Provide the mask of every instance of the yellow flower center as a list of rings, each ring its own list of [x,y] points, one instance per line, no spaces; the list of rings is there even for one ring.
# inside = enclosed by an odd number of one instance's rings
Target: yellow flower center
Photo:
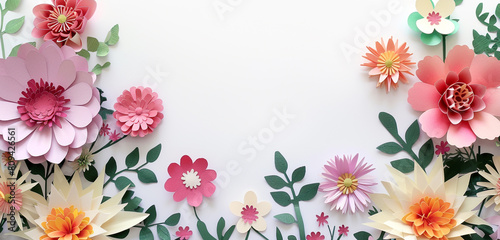
[[[90,235],[94,233],[93,228],[88,221],[90,221],[89,217],[85,217],[85,213],[80,211],[72,206],[69,208],[54,208],[51,210],[51,214],[47,216],[47,221],[42,223],[43,228],[46,235],[40,237],[40,240],[57,240],[61,239],[82,240],[91,240]]]
[[[399,71],[400,67],[400,58],[399,54],[398,54],[393,51],[386,51],[380,55],[377,63],[377,67],[379,67],[382,74],[389,75],[393,75]]]
[[[66,22],[67,18],[65,15],[59,15],[57,19],[58,22],[61,23],[61,24]]]
[[[357,178],[353,175],[349,173],[344,173],[343,175],[339,176],[337,183],[337,186],[342,193],[345,194],[350,194],[354,192],[357,188],[358,184],[358,182]]]
[[[11,195],[9,194],[4,194],[1,190],[0,193],[0,198],[5,200],[5,202],[9,202],[10,198],[11,200]]]
[[[391,60],[387,60],[385,63],[386,68],[391,68],[393,64],[393,61]]]
[[[455,213],[454,209],[450,208],[451,204],[437,197],[433,198],[425,197],[410,207],[410,212],[403,217],[402,221],[411,226],[414,232],[417,237],[423,236],[429,239],[442,240],[448,240],[446,236],[457,223],[455,219],[453,219]]]

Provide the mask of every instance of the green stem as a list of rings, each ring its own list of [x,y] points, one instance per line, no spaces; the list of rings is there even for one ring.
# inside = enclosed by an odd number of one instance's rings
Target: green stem
[[[299,235],[301,240],[306,240],[306,238],[304,224],[303,218],[301,213],[299,204],[299,200],[297,200],[297,197],[293,187],[293,183],[292,183],[287,175],[288,174],[284,174],[291,190],[293,199],[292,201],[294,208],[295,213],[297,221],[297,224],[299,228]]]
[[[446,48],[446,35],[442,35],[443,49],[443,62],[445,61],[446,57],[446,51],[447,53]]]
[[[3,39],[4,32],[3,26],[4,24],[4,17],[7,11],[4,10],[6,9],[0,9],[1,16],[0,19],[0,40],[2,51],[2,55],[5,60],[6,56],[5,53],[4,38]]]
[[[409,147],[408,144],[397,134],[398,135],[393,136],[399,143],[403,148],[403,150],[409,154],[415,161],[420,162],[420,160],[416,154],[413,151],[410,145]],[[425,169],[424,170],[425,172]]]
[[[482,211],[485,203],[486,201],[486,199],[484,199],[481,204],[480,207],[480,208],[478,212],[478,217],[480,217]]]
[[[252,227],[253,230],[259,235],[263,238],[267,240],[270,240],[261,233]],[[247,236],[248,238],[248,233]],[[248,232],[250,232],[249,230]]]
[[[249,240],[248,239],[250,232],[249,230],[246,235],[245,240]]]
[[[338,234],[340,235],[338,236],[337,240],[340,240],[342,236],[342,234]]]
[[[196,207],[193,207],[194,213],[198,221],[202,221],[201,220],[198,216],[197,212],[196,211]]]
[[[45,199],[48,199],[48,180],[51,175],[52,175],[53,171],[53,165],[55,164],[53,164],[49,162],[48,161],[47,168],[47,169],[44,180],[45,182],[44,186],[45,190]]]
[[[117,143],[127,137],[129,135],[124,135],[123,137],[115,141],[111,141],[111,140],[105,145],[96,151],[91,154],[94,155],[107,148]]]
[[[385,236],[385,231],[382,231],[378,239],[376,240],[383,240],[384,234]]]
[[[103,188],[104,188],[111,182],[113,182],[114,178],[120,174],[120,173],[127,172],[127,171],[130,172],[135,172],[139,170],[143,167],[149,163],[147,162],[143,164],[137,168],[133,169],[127,168],[119,171],[112,176],[104,183]]]
[[[334,238],[335,225],[332,232],[329,224],[328,226],[328,230],[330,235],[330,239],[333,240]]]

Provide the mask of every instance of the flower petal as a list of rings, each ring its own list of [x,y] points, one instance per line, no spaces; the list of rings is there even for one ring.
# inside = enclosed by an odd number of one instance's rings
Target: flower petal
[[[483,111],[491,114],[495,116],[500,116],[500,89],[494,88],[490,89],[487,89],[484,98],[483,96],[483,100],[486,105],[486,107]]]
[[[55,138],[59,145],[63,146],[67,146],[71,144],[74,140],[75,136],[75,130],[73,126],[65,119],[60,117],[60,121],[61,127],[55,126],[53,126],[53,130]]]
[[[426,18],[422,18],[422,19],[417,20],[416,24],[419,30],[426,34],[430,34],[433,33],[437,26],[439,26],[440,25],[434,26],[436,25],[431,25],[431,24]]]
[[[423,16],[424,18],[428,16],[427,15],[433,11],[434,11],[434,7],[432,2],[428,0],[417,0],[415,6],[419,14]]]
[[[88,103],[93,95],[91,86],[85,83],[81,82],[74,85],[67,89],[62,95],[65,98],[70,100],[69,104],[74,105],[83,105]]]
[[[66,111],[67,116],[66,118],[70,123],[79,128],[82,128],[88,126],[92,120],[92,115],[89,109],[85,107],[81,106],[71,106],[71,108],[70,109]]]
[[[445,65],[440,57],[436,56],[432,57],[428,56],[418,63],[418,68],[416,72],[417,77],[423,82],[426,83],[433,85],[436,81],[440,80],[444,80],[447,74],[445,70]]]
[[[470,127],[477,137],[484,139],[492,140],[499,136],[500,134],[500,122],[497,118],[490,114],[485,112],[478,112],[474,114],[474,119],[470,121],[469,122]]]
[[[419,111],[424,111],[428,110],[432,108],[437,108],[440,97],[440,95],[437,91],[435,87],[432,85],[420,82],[417,82],[408,92],[408,98],[407,100],[414,110]]]
[[[454,125],[450,125],[447,136],[447,140],[450,145],[453,145],[459,148],[470,146],[471,144],[475,142],[476,138],[476,136],[470,127],[468,122],[461,122],[460,124]]]
[[[429,137],[434,138],[440,138],[444,136],[447,132],[450,126],[450,122],[447,116],[441,112],[438,108],[434,108],[426,111],[420,116],[419,121],[421,124],[422,129]]]
[[[28,152],[31,156],[35,156],[35,157],[44,155],[45,154],[49,151],[52,144],[52,130],[48,127],[47,126],[40,130],[38,129],[34,131],[30,138],[28,140]]]
[[[500,86],[500,61],[493,57],[489,57],[483,54],[479,55],[476,55],[473,60],[471,64],[470,69],[473,84],[481,84],[489,88],[495,88]]]
[[[441,15],[442,19],[444,19],[451,15],[453,12],[455,8],[455,1],[453,0],[439,0],[436,4],[435,8],[433,9]]]

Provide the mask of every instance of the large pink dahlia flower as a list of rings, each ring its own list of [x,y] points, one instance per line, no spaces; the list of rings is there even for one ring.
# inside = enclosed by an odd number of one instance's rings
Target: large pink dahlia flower
[[[32,32],[33,37],[42,38],[46,41],[55,41],[59,46],[66,45],[71,47],[78,51],[82,48],[82,43],[80,35],[84,30],[88,19],[90,19],[94,13],[96,8],[96,4],[95,0],[52,0],[52,4],[39,4],[32,10],[35,16],[34,25],[35,26]]]
[[[500,116],[500,67],[500,61],[495,58],[484,55],[475,55],[474,51],[465,46],[456,46],[449,53],[444,63],[438,56],[428,57],[418,63],[418,69],[416,74],[422,82],[417,82],[409,91],[408,101],[415,110],[424,112],[419,118],[422,129],[429,137],[440,138],[446,135],[449,144],[459,147],[470,146],[478,138],[492,140],[500,135],[500,122],[496,117]]]
[[[28,159],[32,162],[38,163],[47,160],[53,163],[59,163],[64,159],[72,161],[81,154],[83,144],[93,142],[97,137],[102,120],[98,113],[100,109],[99,92],[93,84],[96,76],[89,72],[87,62],[83,57],[77,56],[72,48],[64,46],[61,48],[51,41],[44,43],[39,50],[28,44],[22,45],[18,52],[18,56],[0,60],[0,110],[0,136],[5,141],[0,141],[0,150],[7,151],[9,146],[15,146],[14,158],[19,160]]]

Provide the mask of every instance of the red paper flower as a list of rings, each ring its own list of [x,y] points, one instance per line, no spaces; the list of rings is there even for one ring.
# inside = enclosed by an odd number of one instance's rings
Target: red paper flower
[[[415,110],[424,112],[419,119],[423,130],[429,137],[440,138],[447,135],[447,143],[459,147],[470,146],[477,138],[493,140],[500,135],[500,121],[495,116],[500,116],[500,67],[500,61],[495,58],[484,55],[475,55],[474,51],[465,46],[456,46],[449,53],[444,63],[438,56],[424,58],[418,65],[417,76],[422,81],[415,84],[409,91],[408,101]]]
[[[306,236],[306,240],[324,240],[325,238],[325,237],[323,234],[322,236],[320,232],[313,233],[315,232],[311,232],[311,234]]]
[[[208,164],[206,159],[200,158],[193,163],[189,156],[186,155],[181,158],[180,165],[176,163],[169,164],[168,171],[170,177],[166,182],[164,186],[168,192],[174,192],[173,199],[178,202],[186,198],[190,206],[198,207],[202,203],[203,197],[209,197],[215,192],[215,185],[211,182],[216,179],[217,173],[213,170],[207,169]]]
[[[340,225],[338,231],[340,236],[341,235],[347,236],[349,231],[348,226],[341,225],[341,227]]]
[[[176,236],[179,237],[180,240],[187,240],[191,237],[193,233],[189,228],[189,226],[184,227],[186,228],[180,227],[179,226],[179,231],[176,231]]]
[[[117,119],[117,125],[125,135],[130,135],[134,137],[138,136],[143,137],[154,130],[164,117],[161,112],[163,109],[162,100],[158,98],[158,94],[150,89],[152,88],[133,87],[129,90],[124,90],[121,96],[118,97],[117,101],[114,105],[115,111],[113,114],[114,118]]]
[[[115,129],[114,132],[109,134],[109,140],[114,142],[118,140],[119,138],[120,140],[121,135],[120,137],[120,133],[118,133]]]
[[[448,142],[444,141],[441,141],[440,145],[435,145],[436,151],[435,150],[436,155],[444,154],[448,152],[449,150],[450,152],[450,147],[448,146]]]
[[[329,216],[324,214],[324,212],[322,212],[321,215],[316,215],[318,224],[318,226],[322,226],[329,223],[328,222],[327,220]]]
[[[77,51],[81,50],[82,46],[80,35],[84,30],[88,19],[90,19],[94,13],[96,8],[96,4],[95,0],[52,0],[52,4],[39,4],[32,10],[35,16],[34,25],[35,26],[32,32],[32,36],[38,38],[42,38],[46,41],[55,41],[59,46],[66,45],[71,47]]]

